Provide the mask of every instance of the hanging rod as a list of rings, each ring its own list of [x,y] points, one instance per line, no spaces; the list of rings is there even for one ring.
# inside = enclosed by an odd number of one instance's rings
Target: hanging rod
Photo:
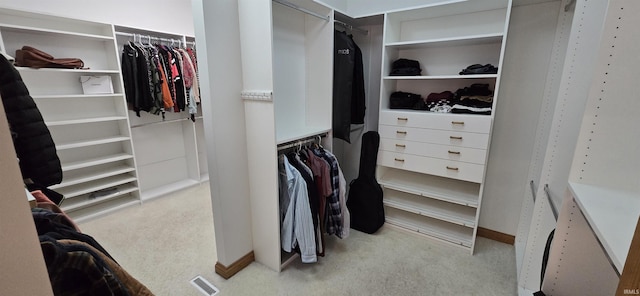
[[[570,0],[568,4],[565,5],[564,10],[566,12],[568,12],[570,9],[571,5],[575,3],[575,0]]]
[[[116,35],[119,36],[130,37],[134,37],[138,36],[142,38],[143,37],[148,39],[153,40],[168,42],[177,42],[181,44],[183,43],[190,44],[195,44],[195,42],[193,41],[185,41],[178,39],[170,39],[166,38],[158,37],[142,34],[131,33],[121,32],[116,32]]]
[[[548,184],[545,184],[544,188],[544,192],[545,192],[547,197],[553,214],[556,221],[557,221],[558,217],[558,211],[551,197],[550,190]]]
[[[531,180],[530,183],[531,190],[533,199],[534,203],[536,199],[536,190],[534,182],[534,180]]]
[[[366,35],[368,35],[368,30],[361,29],[353,26],[353,25],[338,20],[334,20],[334,23],[342,26],[350,30]]]
[[[180,119],[176,119],[160,121],[152,122],[148,123],[144,123],[135,125],[132,125],[131,128],[136,128],[145,126],[162,124],[167,123],[173,123],[188,120],[190,120],[190,118],[182,118]]]
[[[331,21],[329,16],[322,15],[307,9],[300,7],[299,6],[287,1],[283,0],[273,0],[271,1],[291,8],[302,12],[327,21]]]
[[[292,141],[287,142],[277,145],[277,147],[278,151],[283,150],[301,145],[307,144],[308,143],[312,143],[317,142],[319,138],[326,137],[327,133],[323,133],[321,134],[315,135],[307,137]]]

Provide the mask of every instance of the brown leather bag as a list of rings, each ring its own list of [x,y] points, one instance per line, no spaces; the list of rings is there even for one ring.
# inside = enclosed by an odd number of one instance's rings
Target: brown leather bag
[[[78,58],[55,58],[49,54],[30,46],[23,46],[22,49],[16,50],[15,64],[16,66],[36,68],[56,68],[79,69],[83,68],[84,62]]]

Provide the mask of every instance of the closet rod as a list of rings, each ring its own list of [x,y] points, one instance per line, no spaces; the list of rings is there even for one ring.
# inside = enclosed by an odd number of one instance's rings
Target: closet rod
[[[160,121],[155,122],[145,123],[134,125],[131,126],[131,128],[136,128],[145,126],[161,124],[168,123],[181,122],[179,121],[191,120],[188,118],[183,118],[179,119],[176,119]]]
[[[366,35],[368,35],[368,30],[361,29],[353,26],[353,25],[338,20],[334,20],[335,23],[342,26],[347,29]]]
[[[331,21],[329,16],[325,16],[312,11],[298,6],[290,2],[283,0],[272,0],[272,1],[277,3],[291,8],[302,12],[327,21]]]
[[[303,145],[308,143],[312,143],[318,141],[318,139],[322,137],[326,137],[326,133],[322,133],[324,134],[320,134],[303,138],[293,141],[286,142],[278,145],[277,147],[278,151],[283,150],[290,148],[295,147],[299,145]]]
[[[544,191],[546,195],[548,200],[553,214],[556,221],[557,221],[558,217],[558,211],[552,199],[551,198],[550,190],[548,184],[545,184],[544,189]]]
[[[536,199],[536,190],[534,182],[534,180],[531,180],[530,183],[531,190],[533,199],[534,203]]]
[[[133,37],[138,36],[154,40],[168,42],[173,42],[184,43],[186,42],[180,39],[171,39],[158,37],[142,34],[131,33],[121,32],[116,32],[116,35],[120,36],[129,37]],[[191,41],[186,41],[187,44],[195,44],[195,42]]]

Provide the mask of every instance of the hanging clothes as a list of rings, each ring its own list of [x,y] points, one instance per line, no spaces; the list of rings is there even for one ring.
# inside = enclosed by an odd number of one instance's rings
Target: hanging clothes
[[[284,251],[291,252],[296,246],[299,247],[301,259],[303,263],[312,263],[317,262],[316,246],[314,228],[311,210],[308,198],[308,193],[305,181],[301,175],[289,162],[287,158],[282,155],[286,177],[287,187],[287,191],[289,198],[288,204],[279,205],[286,208],[284,218],[281,229],[281,245]]]
[[[365,95],[362,53],[360,49],[351,36],[342,31],[334,30],[334,63],[332,128],[335,138],[343,139],[350,144],[351,124],[360,124],[364,123],[365,105]]]
[[[162,114],[164,120],[165,112],[179,112],[188,110],[191,120],[195,121],[195,117],[200,99],[197,77],[197,65],[195,61],[195,51],[163,45],[142,44],[133,42],[129,42],[123,46],[121,60],[125,92],[129,104],[138,117],[141,111],[156,115]]]

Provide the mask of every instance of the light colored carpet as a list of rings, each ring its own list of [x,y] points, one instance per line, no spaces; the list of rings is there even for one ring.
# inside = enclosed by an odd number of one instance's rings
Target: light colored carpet
[[[200,274],[221,290],[220,295],[489,295],[517,295],[514,247],[482,238],[477,239],[475,256],[470,256],[467,251],[435,242],[431,240],[386,226],[373,236],[352,230],[350,238],[342,240],[331,237],[327,240],[327,254],[315,264],[303,264],[297,261],[288,266],[283,272],[277,273],[255,262],[227,281],[213,272],[216,261],[215,243],[208,183],[198,186],[133,207],[81,224],[82,231],[92,236],[105,247],[124,268],[158,295],[202,295],[188,281]]]

